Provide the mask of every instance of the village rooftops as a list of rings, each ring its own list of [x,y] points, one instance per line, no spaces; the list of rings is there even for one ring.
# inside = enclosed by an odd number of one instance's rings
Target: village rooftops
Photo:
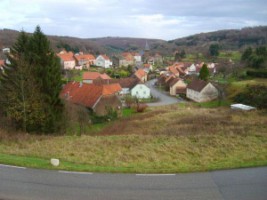
[[[132,88],[139,83],[140,83],[140,80],[134,77],[129,77],[125,78],[115,79],[105,80],[101,79],[97,79],[93,81],[93,84],[99,85],[112,84],[116,83],[121,84],[119,85],[123,88],[130,88],[130,89]]]
[[[136,77],[140,79],[142,79],[142,77],[146,76],[146,72],[142,69],[138,69],[135,73]]]
[[[100,97],[105,96],[114,95],[120,92],[122,89],[119,84],[102,85],[88,84],[76,82],[70,82],[64,86],[60,94],[60,97],[69,101],[72,103],[80,105],[91,108],[93,108],[97,101]]]
[[[104,80],[108,80],[111,79],[106,73],[102,74],[101,74],[98,72],[84,72],[83,75],[82,79],[85,80],[94,80],[99,78]]]
[[[63,51],[59,53],[58,52],[57,56],[62,59],[62,60],[66,62],[67,61],[75,61],[73,52],[69,52]]]
[[[95,57],[91,54],[81,54],[77,55],[74,55],[75,57],[78,61],[83,60],[95,60]]]

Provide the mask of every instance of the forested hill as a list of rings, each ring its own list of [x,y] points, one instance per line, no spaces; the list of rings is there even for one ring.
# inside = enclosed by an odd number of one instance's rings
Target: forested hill
[[[236,50],[243,49],[249,46],[253,47],[267,44],[267,26],[258,26],[260,27],[244,28],[240,30],[223,30],[206,33],[202,33],[178,39],[168,41],[157,39],[132,38],[120,37],[108,37],[102,38],[82,39],[73,37],[59,36],[48,36],[54,50],[58,51],[62,49],[71,50],[76,52],[79,51],[90,52],[94,54],[105,53],[109,54],[109,55],[123,51],[139,51],[143,50],[147,41],[152,52],[158,52],[164,54],[169,54],[175,52],[173,51],[183,49],[187,52],[202,52],[207,50],[210,44],[214,43],[218,43],[222,49],[229,50]],[[19,33],[18,31],[8,29],[0,30],[0,48],[9,47],[14,43]]]
[[[212,32],[206,33],[202,33],[186,37],[168,41],[168,43],[172,44],[178,48],[183,48],[192,50],[203,49],[207,48],[212,43],[218,43],[222,49],[231,50],[238,50],[246,48],[248,46],[255,47],[261,45],[267,45],[267,26],[259,26],[257,27],[244,28],[239,30],[235,29],[231,30],[223,30]]]

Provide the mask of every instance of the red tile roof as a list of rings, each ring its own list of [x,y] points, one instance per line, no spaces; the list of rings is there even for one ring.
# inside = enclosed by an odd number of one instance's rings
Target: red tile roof
[[[95,60],[95,57],[91,54],[83,54],[79,55],[76,55],[74,56],[78,61],[83,60],[89,60],[87,61]]]
[[[175,75],[179,75],[179,73],[175,66],[170,66],[169,69],[169,71],[173,73]]]
[[[75,104],[81,105],[86,107],[93,108],[96,103],[101,96],[105,96],[114,94],[118,93],[122,89],[119,84],[102,85],[88,84],[75,82],[71,82],[67,84],[66,84],[62,90],[60,94],[60,97],[69,101]]]
[[[111,79],[106,73],[102,74],[101,74],[98,72],[84,72],[83,75],[82,79],[85,80],[94,80],[100,78],[106,80]]]
[[[121,84],[116,83],[115,84],[111,84],[103,85],[103,87],[102,94],[105,95],[109,95],[117,93],[121,91],[122,89],[120,85]]]
[[[110,58],[106,55],[102,54],[101,56],[106,60],[110,60]]]
[[[138,69],[135,73],[136,77],[140,79],[142,79],[145,75],[146,77],[146,72],[142,69]]]
[[[63,52],[57,54],[57,56],[63,60],[64,61],[75,61],[73,52],[67,52],[63,51]]]
[[[132,88],[139,83],[140,83],[140,80],[136,78],[132,77],[128,77],[126,78],[117,79],[113,79],[107,80],[97,79],[93,81],[93,84],[99,85],[112,84],[116,83],[121,84],[119,85],[123,88],[130,88],[130,89]]]
[[[93,107],[97,101],[102,95],[102,87],[91,84],[82,84],[81,88],[80,85],[80,83],[75,82],[71,82],[71,83],[66,84],[60,94],[60,97],[69,101],[75,104],[81,105],[86,107],[93,108]]]
[[[112,79],[105,73],[104,74],[100,74],[100,78],[106,80]]]
[[[5,60],[0,60],[0,66],[4,66],[5,62]]]

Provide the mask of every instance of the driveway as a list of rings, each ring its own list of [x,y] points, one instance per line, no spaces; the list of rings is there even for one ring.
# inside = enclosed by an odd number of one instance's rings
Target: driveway
[[[157,80],[158,79],[153,79],[151,80],[146,82],[145,85],[149,87],[151,91],[151,95],[154,97],[159,98],[159,101],[154,103],[147,103],[148,106],[161,106],[173,104],[184,101],[179,99],[178,99],[175,97],[171,97],[168,92],[158,90],[154,85]]]

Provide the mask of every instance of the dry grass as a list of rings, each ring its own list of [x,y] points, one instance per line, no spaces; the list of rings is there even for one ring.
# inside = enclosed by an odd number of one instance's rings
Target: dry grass
[[[90,136],[84,135],[80,137],[76,136],[34,136],[22,134],[9,134],[5,132],[1,132],[0,137],[0,154],[10,154],[46,158],[56,157],[69,162],[86,164],[94,166],[119,167],[127,167],[129,172],[171,172],[194,171],[238,167],[254,166],[267,164],[267,114],[259,111],[253,112],[233,112],[226,108],[214,109],[210,109],[196,108],[192,106],[180,107],[176,105],[171,106],[156,108],[151,108],[147,112],[123,119],[113,123],[108,126],[96,136]]]

